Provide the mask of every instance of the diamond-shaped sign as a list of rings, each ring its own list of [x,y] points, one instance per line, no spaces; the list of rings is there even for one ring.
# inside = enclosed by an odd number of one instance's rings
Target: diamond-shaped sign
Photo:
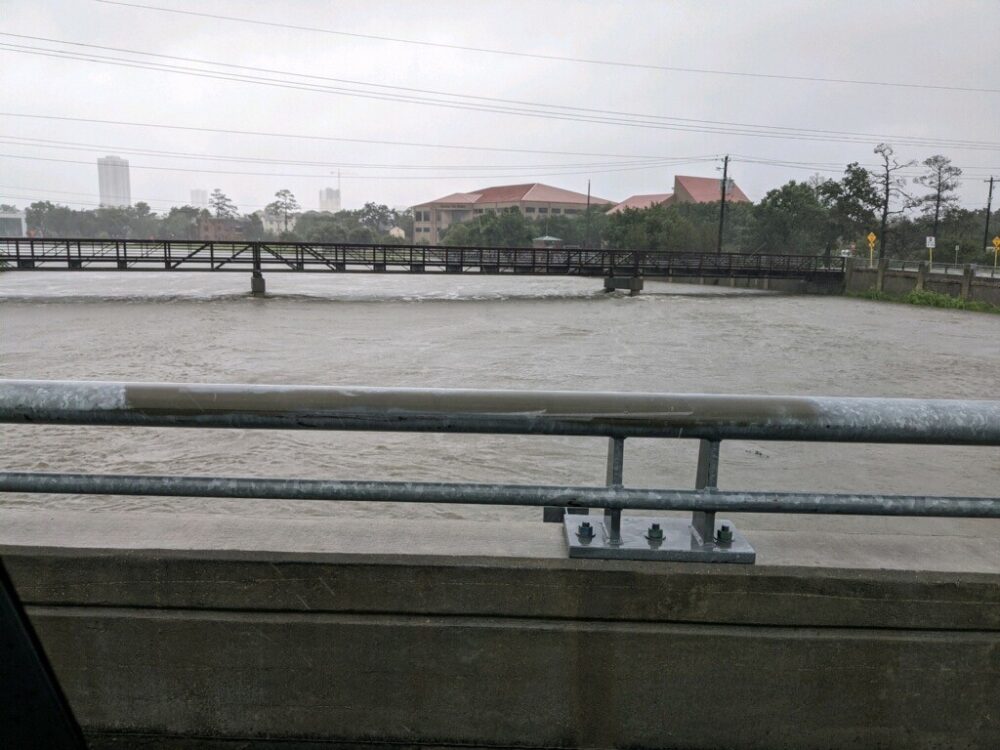
[[[874,232],[870,232],[867,236],[867,241],[868,239],[869,244],[874,244],[876,240],[876,236]]]
[[[1000,250],[1000,236],[995,236],[992,241],[993,246],[998,250]]]

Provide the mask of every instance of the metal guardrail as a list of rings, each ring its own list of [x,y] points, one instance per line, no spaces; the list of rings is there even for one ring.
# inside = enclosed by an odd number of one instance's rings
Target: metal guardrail
[[[1000,401],[941,400],[608,393],[354,388],[344,387],[0,380],[0,423],[165,427],[291,429],[587,436],[609,437],[607,481],[604,487],[122,475],[0,472],[0,492],[109,494],[540,506],[546,507],[546,520],[563,520],[571,556],[753,562],[754,550],[729,522],[715,518],[718,512],[755,512],[1000,518],[1000,498],[782,492],[744,492],[717,489],[720,442],[733,439],[1000,446]],[[635,489],[623,487],[624,442],[631,437],[699,439],[700,446],[695,489]],[[622,516],[625,509],[693,511],[692,519]],[[580,514],[591,508],[603,508],[603,519]]]
[[[13,270],[168,271],[281,272],[390,273],[493,273],[603,276],[607,275],[785,277],[799,278],[844,272],[844,259],[808,255],[669,252],[647,250],[615,249],[452,247],[448,246],[246,241],[0,238],[0,263]]]
[[[957,276],[963,276],[967,268],[971,268],[974,277],[991,278],[1000,278],[1000,270],[989,265],[972,264],[936,263],[931,264],[923,260],[910,260],[888,259],[886,268],[890,270],[911,271],[918,271],[925,265],[929,273]]]

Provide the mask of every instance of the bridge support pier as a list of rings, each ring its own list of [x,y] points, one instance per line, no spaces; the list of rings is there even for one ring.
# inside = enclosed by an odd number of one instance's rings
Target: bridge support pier
[[[266,283],[263,274],[259,271],[253,271],[251,279],[251,296],[264,296],[266,292]]]
[[[614,276],[609,276],[604,278],[604,292],[610,292],[619,289],[628,289],[630,296],[638,296],[644,287],[643,278],[639,276],[618,277]]]

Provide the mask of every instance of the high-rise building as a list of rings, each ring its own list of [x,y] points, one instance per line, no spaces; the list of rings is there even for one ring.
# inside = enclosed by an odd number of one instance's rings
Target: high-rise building
[[[111,207],[126,207],[131,205],[129,166],[129,161],[112,155],[97,159],[99,185],[100,205]]]
[[[325,188],[319,192],[319,205],[320,211],[335,213],[341,210],[341,192],[339,188]]]
[[[194,207],[203,209],[208,207],[208,191],[203,189],[192,189],[190,192],[190,205]]]

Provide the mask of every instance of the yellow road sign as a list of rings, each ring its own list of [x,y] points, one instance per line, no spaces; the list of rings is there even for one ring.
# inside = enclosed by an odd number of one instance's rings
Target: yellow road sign
[[[868,243],[874,245],[875,242],[877,238],[874,232],[870,232],[867,236]]]
[[[992,241],[993,246],[998,250],[1000,250],[1000,236],[995,236]]]

